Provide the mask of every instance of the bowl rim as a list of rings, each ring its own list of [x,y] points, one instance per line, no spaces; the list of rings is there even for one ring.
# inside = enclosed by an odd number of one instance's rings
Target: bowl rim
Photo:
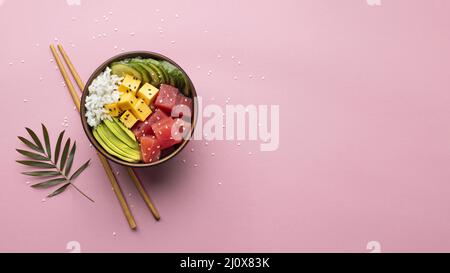
[[[130,51],[121,53],[109,58],[96,68],[91,74],[84,87],[80,101],[80,116],[83,129],[88,138],[91,143],[99,153],[108,159],[120,165],[135,168],[142,168],[155,166],[166,162],[174,157],[184,149],[192,137],[197,120],[198,105],[197,104],[197,94],[194,86],[188,74],[184,70],[184,69],[171,59],[166,56],[156,52],[139,50],[137,51]],[[192,121],[188,139],[184,139],[178,146],[178,147],[169,154],[157,161],[149,163],[141,163],[143,162],[136,163],[128,162],[120,159],[108,153],[95,139],[92,133],[91,127],[88,124],[85,115],[86,111],[85,102],[88,93],[88,89],[94,79],[102,72],[113,62],[133,57],[152,58],[158,60],[164,60],[169,62],[180,70],[187,77],[191,92],[190,96],[193,100],[193,113],[191,123]]]

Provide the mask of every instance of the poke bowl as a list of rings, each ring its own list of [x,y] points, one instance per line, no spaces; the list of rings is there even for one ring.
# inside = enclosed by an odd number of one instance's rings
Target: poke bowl
[[[145,51],[135,51],[119,54],[109,59],[99,66],[88,79],[84,88],[80,103],[80,115],[83,128],[89,140],[98,152],[110,160],[124,166],[133,167],[148,167],[160,164],[176,156],[188,143],[193,133],[197,117],[197,95],[193,84],[185,71],[177,64],[167,57],[157,53]]]

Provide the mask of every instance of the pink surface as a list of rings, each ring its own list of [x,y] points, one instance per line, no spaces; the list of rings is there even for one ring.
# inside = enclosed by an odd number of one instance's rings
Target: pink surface
[[[368,252],[366,246],[369,241],[378,241],[383,252],[408,251],[450,251],[450,53],[450,1],[381,0],[381,6],[369,6],[365,0],[331,1],[91,1],[81,0],[81,5],[68,5],[65,0],[43,1],[1,0],[0,5],[0,66],[2,93],[1,113],[3,122],[0,144],[2,148],[0,206],[2,217],[0,228],[0,251],[43,251],[66,252],[67,241],[79,241],[82,252],[113,251],[176,252],[181,251],[237,251],[300,252],[307,251]],[[175,159],[164,165],[139,172],[163,219],[159,223],[153,219],[122,167],[113,165],[138,224],[137,232],[130,231],[104,172],[81,127],[77,114],[48,48],[56,39],[63,44],[84,80],[102,61],[122,50],[147,50],[159,52],[172,58],[187,71],[205,102],[224,105],[228,96],[233,104],[280,104],[280,148],[274,152],[259,152],[259,142],[211,141],[194,141]],[[91,157],[92,165],[75,183],[96,200],[93,205],[72,189],[55,198],[41,202],[47,191],[31,189],[25,182],[33,180],[19,174],[24,168],[13,161],[19,158],[13,148],[21,146],[16,137],[25,134],[25,125],[38,130],[42,121],[48,126],[53,138],[61,130],[64,117],[68,118],[67,134],[78,141],[77,165]]]

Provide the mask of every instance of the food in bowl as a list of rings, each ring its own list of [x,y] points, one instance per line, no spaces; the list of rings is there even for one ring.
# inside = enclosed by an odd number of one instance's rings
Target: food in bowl
[[[170,153],[188,136],[190,129],[193,112],[193,101],[190,95],[190,85],[187,76],[179,69],[168,61],[149,58],[134,57],[114,62],[107,66],[99,75],[94,78],[88,88],[88,92],[85,99],[85,118],[96,141],[110,155],[124,161],[132,163],[154,163]]]

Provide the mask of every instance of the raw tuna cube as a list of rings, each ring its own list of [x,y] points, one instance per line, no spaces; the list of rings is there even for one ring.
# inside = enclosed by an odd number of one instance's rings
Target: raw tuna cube
[[[183,140],[182,135],[183,130],[180,133],[180,127],[177,127],[181,124],[176,120],[169,117],[159,122],[153,123],[152,127],[161,149],[167,148],[179,143]],[[174,135],[172,135],[172,128],[174,128]]]
[[[158,141],[155,136],[145,136],[141,137],[141,150],[142,160],[146,163],[150,163],[159,160],[161,153],[160,145],[159,145]]]
[[[139,142],[141,138],[141,137],[154,135],[153,129],[152,129],[151,125],[164,119],[169,117],[165,114],[165,113],[158,109],[157,109],[144,121],[138,121],[132,128],[132,130],[136,137]]]
[[[184,94],[179,93],[176,100],[176,106],[174,109],[178,112],[173,113],[172,117],[179,117],[179,118],[183,117],[183,112],[187,113],[188,110],[190,113],[189,117],[191,117],[193,113],[193,106],[192,99],[183,95]],[[189,108],[187,109],[181,108],[180,106],[185,107]]]
[[[148,118],[150,125],[154,123],[158,122],[164,119],[170,117],[164,113],[164,112],[159,109],[156,109],[152,115]]]
[[[170,115],[173,107],[175,106],[177,97],[179,93],[178,89],[172,86],[164,84],[161,84],[158,96],[154,104],[157,108],[159,108],[165,112],[166,114]]]

